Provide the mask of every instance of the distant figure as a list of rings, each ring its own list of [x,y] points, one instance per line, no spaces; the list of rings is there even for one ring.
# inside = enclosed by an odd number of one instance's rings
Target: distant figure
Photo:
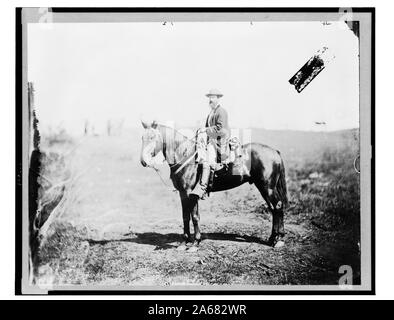
[[[107,132],[108,136],[111,136],[111,120],[108,120],[107,123]]]
[[[228,118],[227,111],[219,104],[219,100],[223,95],[220,91],[213,89],[206,95],[209,99],[209,105],[211,109],[206,121],[205,128],[199,128],[197,136],[198,154],[202,167],[202,171],[199,183],[196,186],[191,193],[201,199],[205,199],[211,170],[214,171],[218,168],[227,155],[226,150],[226,145],[229,137],[230,131],[228,123]]]
[[[85,136],[89,134],[88,133],[89,121],[87,120],[85,120],[84,125],[84,134]]]

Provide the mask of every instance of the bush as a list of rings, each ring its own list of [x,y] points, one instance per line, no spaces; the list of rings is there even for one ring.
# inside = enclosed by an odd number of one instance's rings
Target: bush
[[[51,147],[56,144],[71,144],[73,143],[73,139],[67,132],[64,128],[58,128],[56,129],[50,129],[42,138],[42,142],[45,146],[50,147]]]
[[[360,219],[360,187],[359,176],[355,171],[351,172],[345,170],[341,170],[338,175],[334,176],[326,192],[324,206],[324,211],[326,214],[334,216],[338,218],[338,223],[353,227],[354,226],[358,227]]]
[[[357,152],[351,148],[331,149],[327,148],[321,153],[303,164],[298,163],[289,170],[289,175],[290,179],[288,184],[289,194],[291,195],[292,213],[297,214],[307,213],[313,215],[318,222],[325,229],[353,229],[354,233],[359,235],[360,209],[360,189],[359,174],[353,169],[353,162]]]

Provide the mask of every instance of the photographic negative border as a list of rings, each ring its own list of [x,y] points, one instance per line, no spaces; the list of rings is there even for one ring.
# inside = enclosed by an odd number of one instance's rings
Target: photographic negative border
[[[25,36],[24,31],[23,8],[16,8],[16,63],[15,67],[16,77],[15,90],[16,110],[16,139],[15,143],[16,151],[15,173],[16,177],[15,190],[16,194],[15,203],[15,294],[19,295],[23,294],[82,295],[211,295],[324,295],[348,295],[375,294],[375,8],[350,8],[353,14],[364,13],[370,14],[370,62],[370,80],[370,101],[363,102],[370,106],[370,118],[366,121],[370,126],[366,133],[370,132],[370,147],[362,143],[362,132],[366,130],[361,122],[361,96],[360,100],[360,145],[361,163],[370,162],[370,187],[368,195],[370,199],[370,240],[368,244],[370,251],[370,289],[349,290],[337,288],[336,290],[306,289],[296,289],[250,290],[218,287],[212,286],[212,289],[174,289],[170,288],[150,289],[111,290],[98,288],[93,290],[87,289],[76,289],[49,290],[45,293],[42,291],[36,292],[26,287],[27,280],[22,277],[25,273],[22,263],[26,263],[27,247],[25,235],[27,229],[23,215],[24,209],[24,192],[23,188],[27,189],[28,185],[27,174],[24,164],[26,160],[26,150],[24,150],[25,131],[24,124],[24,106],[27,99],[27,85],[24,81],[27,72],[24,63]],[[61,13],[86,14],[120,13],[139,14],[211,14],[238,14],[249,15],[265,13],[270,14],[310,14],[339,13],[342,9],[336,7],[314,8],[259,8],[146,8],[125,8],[121,7],[79,8],[59,7],[49,9],[54,13]],[[360,55],[360,80],[361,76],[361,53]],[[362,178],[359,183],[362,191]],[[361,81],[360,83],[360,96],[361,94]]]

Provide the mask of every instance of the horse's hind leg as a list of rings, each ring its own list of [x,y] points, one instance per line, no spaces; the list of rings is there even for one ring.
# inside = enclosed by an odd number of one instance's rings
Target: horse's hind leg
[[[283,239],[285,234],[284,227],[284,219],[283,205],[276,193],[275,189],[270,186],[265,185],[262,183],[254,183],[262,195],[268,206],[273,218],[272,221],[272,231],[269,240],[270,245],[276,247],[280,247],[284,245]]]
[[[272,233],[269,240],[270,244],[271,244],[275,247],[280,247],[284,245],[284,235],[285,237],[284,224],[283,220],[284,214],[282,207],[281,209],[274,209],[273,216],[273,220]]]
[[[284,227],[284,218],[283,203],[279,199],[279,197],[274,189],[268,188],[268,194],[269,200],[271,204],[271,208],[273,219],[272,232],[269,241],[274,247],[280,247],[284,245],[284,241],[283,239],[285,234]]]

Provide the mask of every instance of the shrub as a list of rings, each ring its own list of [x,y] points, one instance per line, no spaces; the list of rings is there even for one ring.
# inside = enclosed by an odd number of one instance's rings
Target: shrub
[[[73,142],[73,138],[69,135],[65,129],[60,127],[61,128],[54,129],[50,129],[46,134],[42,136],[42,142],[45,146],[50,147],[57,144],[72,144]]]
[[[299,163],[289,170],[289,180],[288,187],[291,198],[292,207],[291,212],[294,214],[306,213],[314,215],[321,225],[326,229],[331,229],[338,228],[347,229],[352,228],[355,234],[359,235],[360,211],[360,189],[359,174],[353,169],[353,162],[357,152],[351,148],[331,149],[327,148],[321,153],[315,156],[315,158],[301,164]]]

